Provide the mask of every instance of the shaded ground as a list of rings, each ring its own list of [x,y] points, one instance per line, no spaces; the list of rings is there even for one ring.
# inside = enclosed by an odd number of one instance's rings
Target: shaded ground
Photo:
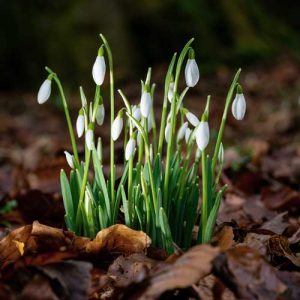
[[[31,222],[36,221],[53,227],[64,228],[63,211],[59,182],[59,169],[67,167],[63,151],[70,148],[65,122],[60,108],[47,104],[39,107],[34,95],[0,95],[1,112],[0,169],[0,194],[1,206],[13,199],[17,199],[17,208],[0,215],[2,225],[0,235],[5,238],[0,241],[1,276],[0,299],[41,299],[39,295],[44,294],[46,299],[84,299],[87,290],[90,299],[158,299],[186,299],[190,296],[197,299],[280,299],[300,299],[300,259],[297,255],[300,251],[300,129],[300,66],[287,58],[281,58],[271,66],[263,66],[244,71],[241,80],[247,100],[247,110],[245,122],[236,122],[229,116],[225,142],[225,168],[221,179],[230,185],[219,214],[217,230],[212,244],[219,247],[197,246],[181,256],[180,249],[177,254],[168,258],[158,249],[148,249],[146,239],[139,249],[134,248],[135,239],[127,250],[117,245],[112,250],[103,238],[92,252],[87,239],[77,238],[70,233]],[[194,112],[202,112],[207,93],[212,95],[212,105],[210,125],[215,128],[221,117],[224,100],[233,73],[221,68],[212,78],[202,78],[198,89],[190,92],[185,101],[185,106]],[[139,85],[126,85],[124,91],[133,102],[138,102]],[[109,135],[109,129],[103,126],[99,131],[105,142]],[[76,117],[79,101],[77,96],[71,99]],[[161,82],[161,72],[153,74],[157,82]],[[25,225],[16,236],[10,231]],[[104,160],[108,159],[108,149],[104,149]],[[81,288],[75,289],[80,281]],[[116,146],[121,150],[121,142]]]

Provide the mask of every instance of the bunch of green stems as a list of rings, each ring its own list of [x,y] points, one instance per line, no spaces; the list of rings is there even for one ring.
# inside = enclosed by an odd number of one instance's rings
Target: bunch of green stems
[[[193,39],[189,40],[178,56],[175,52],[172,58],[165,77],[163,105],[161,113],[159,131],[156,125],[154,98],[155,84],[151,84],[151,69],[148,70],[145,82],[141,82],[142,96],[141,103],[134,106],[121,90],[117,90],[124,104],[123,108],[115,114],[115,96],[113,60],[110,47],[105,37],[101,34],[102,43],[93,70],[93,74],[96,85],[94,99],[89,104],[81,86],[80,91],[82,106],[78,118],[77,130],[85,132],[85,157],[79,158],[75,136],[65,95],[59,77],[46,66],[49,75],[47,79],[51,91],[51,83],[53,79],[58,87],[64,108],[72,146],[72,154],[66,153],[71,170],[69,176],[62,169],[60,179],[65,211],[65,221],[68,228],[77,234],[94,237],[98,231],[123,220],[129,227],[142,230],[150,236],[154,245],[163,248],[169,253],[173,253],[175,245],[187,250],[193,243],[206,243],[211,240],[221,200],[227,186],[218,185],[223,162],[223,151],[222,140],[227,117],[235,89],[241,94],[238,80],[241,69],[238,70],[232,82],[227,95],[223,114],[215,143],[208,147],[213,150],[211,156],[206,147],[209,141],[208,121],[211,96],[208,96],[203,112],[199,119],[184,107],[184,99],[189,89],[200,78],[195,65],[194,52],[191,46]],[[110,175],[106,178],[103,171],[102,148],[101,137],[95,142],[95,128],[99,117],[103,123],[105,105],[100,91],[106,71],[105,57],[108,61],[110,94]],[[124,128],[124,166],[121,178],[116,179],[115,160],[115,141],[120,135]],[[188,87],[179,93],[179,83],[182,76],[183,65],[186,60],[185,76]],[[40,103],[45,102],[51,93],[42,85],[38,99]],[[199,228],[196,238],[194,234],[195,226]],[[47,95],[43,97],[43,89]],[[88,176],[92,172],[93,176]]]

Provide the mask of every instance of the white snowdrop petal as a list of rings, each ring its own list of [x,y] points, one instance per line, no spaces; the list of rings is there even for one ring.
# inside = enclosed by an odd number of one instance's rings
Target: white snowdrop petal
[[[105,61],[103,56],[97,56],[97,57],[94,63],[92,71],[92,75],[94,80],[97,85],[102,85],[102,84],[104,80],[106,70],[106,66]]]
[[[169,122],[165,128],[165,139],[167,143],[168,143],[170,139],[171,129],[170,123]]]
[[[195,127],[197,127],[199,123],[199,119],[192,113],[191,112],[187,112],[186,115],[187,120]]]
[[[132,111],[133,117],[139,121],[140,121],[141,115],[141,111],[139,107],[135,106],[132,108]]]
[[[73,155],[71,155],[68,151],[64,151],[65,156],[68,164],[70,167],[71,168],[73,169],[74,167],[74,160]]]
[[[246,110],[246,103],[245,98],[243,94],[237,94],[232,104],[232,113],[235,119],[237,120],[241,120],[244,118]]]
[[[197,83],[199,80],[200,75],[198,66],[195,60],[196,59],[188,59],[186,65],[185,71],[185,75],[186,85],[189,87],[194,87]]]
[[[83,135],[85,126],[85,119],[84,115],[80,115],[82,114],[78,115],[76,123],[76,128],[77,134],[79,138]]]
[[[127,143],[125,151],[125,159],[128,160],[131,158],[135,150],[136,144],[136,143],[135,139],[132,138],[131,137]]]
[[[191,133],[192,132],[190,128],[186,128],[185,135],[185,142],[188,144]]]
[[[111,132],[112,139],[115,141],[119,138],[121,132],[123,127],[123,119],[118,115],[115,119],[112,125]]]
[[[174,95],[174,82],[171,82],[169,86],[168,95],[168,99],[170,103],[172,102]]]
[[[182,140],[185,136],[186,131],[188,127],[188,122],[184,122],[186,123],[182,124],[178,131],[177,138],[177,140],[178,142]]]
[[[103,124],[105,116],[105,112],[104,105],[102,104],[100,105],[99,105],[97,110],[96,117],[97,124],[100,126]]]
[[[147,118],[149,116],[151,107],[151,96],[149,92],[145,92],[145,90],[142,94],[140,106],[141,114],[144,118]]]
[[[209,122],[201,121],[198,126],[196,130],[196,141],[198,148],[202,151],[205,149],[209,142],[209,135],[210,137],[208,123]]]
[[[42,84],[38,92],[37,99],[38,103],[41,104],[45,103],[49,98],[51,93],[51,85],[52,81],[50,79],[46,79]]]
[[[89,129],[86,132],[85,140],[88,150],[92,150],[94,142],[94,135],[93,130]]]

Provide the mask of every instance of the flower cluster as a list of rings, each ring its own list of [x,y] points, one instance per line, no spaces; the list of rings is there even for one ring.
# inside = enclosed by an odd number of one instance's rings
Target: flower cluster
[[[110,47],[104,36],[100,35],[103,43],[100,47],[92,69],[92,77],[96,86],[94,99],[89,103],[82,88],[80,88],[80,93],[82,105],[76,121],[76,128],[78,140],[85,135],[85,147],[84,162],[80,161],[67,103],[59,78],[51,69],[47,68],[49,75],[40,88],[37,99],[41,105],[50,98],[52,79],[57,83],[64,106],[72,147],[73,153],[65,152],[67,162],[71,169],[69,179],[64,170],[61,171],[61,186],[66,214],[65,216],[67,227],[79,234],[94,236],[98,230],[119,222],[120,214],[124,215],[126,225],[143,230],[150,235],[154,244],[160,246],[170,253],[174,251],[174,242],[186,250],[191,244],[195,225],[199,227],[197,242],[201,243],[208,242],[212,235],[221,199],[227,186],[219,187],[219,179],[224,157],[222,141],[228,109],[232,102],[232,114],[238,120],[243,120],[247,106],[238,80],[240,71],[236,73],[226,98],[224,112],[211,159],[207,149],[210,144],[209,111],[211,97],[208,96],[202,115],[196,116],[184,106],[184,99],[189,89],[195,87],[199,81],[200,74],[194,50],[191,46],[193,38],[186,44],[178,57],[175,53],[170,63],[165,79],[163,106],[159,131],[156,125],[154,109],[154,98],[155,84],[151,83],[151,68],[148,69],[145,81],[141,81],[141,96],[139,104],[132,104],[121,90],[117,90],[125,106],[115,114],[115,101],[113,61]],[[110,74],[110,123],[111,127],[110,144],[110,174],[106,179],[103,170],[101,137],[97,139],[97,145],[95,145],[95,125],[101,126],[105,120],[105,105],[102,98],[100,88],[105,81],[107,56]],[[115,142],[123,134],[124,141],[124,168],[122,177],[117,181],[115,177]],[[184,75],[186,88],[179,93],[179,79],[185,63]],[[88,179],[91,161],[93,166],[93,179]],[[235,88],[237,92],[234,101],[232,101]],[[196,223],[200,215],[200,223]]]

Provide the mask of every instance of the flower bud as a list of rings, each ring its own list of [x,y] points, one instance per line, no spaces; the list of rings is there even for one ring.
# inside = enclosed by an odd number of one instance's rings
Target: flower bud
[[[51,81],[48,77],[42,84],[38,92],[37,99],[38,103],[41,104],[45,103],[49,98],[51,93],[51,87],[52,79]]]
[[[178,131],[177,138],[177,143],[181,141],[185,136],[186,131],[188,127],[188,122],[184,122],[186,123],[182,124]]]
[[[199,69],[194,57],[194,51],[191,49],[189,52],[189,58],[187,61],[185,71],[185,77],[186,85],[189,87],[194,87],[197,83],[199,80],[200,75],[199,74]]]
[[[102,85],[104,80],[106,70],[106,66],[103,54],[103,47],[102,45],[99,49],[98,55],[94,63],[92,71],[92,75],[94,80],[97,85]]]
[[[64,151],[65,156],[68,164],[70,167],[71,168],[73,169],[74,167],[74,159],[73,155],[71,155],[68,151]]]
[[[94,134],[91,124],[90,124],[87,131],[86,130],[85,141],[86,145],[88,149],[88,150],[92,150],[94,143]]]
[[[196,141],[198,148],[202,151],[206,148],[209,142],[209,138],[210,134],[209,133],[209,129],[208,122],[204,121],[201,121],[197,127],[196,130]]]
[[[186,116],[187,120],[195,127],[197,127],[199,123],[199,119],[192,113],[191,112],[187,112],[185,116]]]
[[[141,111],[139,107],[135,105],[132,107],[132,114],[135,119],[139,121],[140,121],[141,115]]]
[[[147,120],[147,126],[148,132],[150,132],[153,126],[152,127],[153,123],[152,125],[152,119],[150,116]]]
[[[131,158],[134,153],[136,147],[136,143],[135,139],[132,138],[131,137],[127,143],[125,150],[125,158],[127,161]]]
[[[236,95],[234,100],[232,104],[232,113],[235,119],[237,120],[241,120],[244,118],[246,110],[246,103],[245,98],[243,94],[238,92]]]
[[[144,91],[143,91],[141,99],[140,106],[141,113],[144,118],[146,118],[148,117],[150,113],[151,107],[152,102],[150,92]]]
[[[222,164],[224,160],[224,148],[222,143],[221,142],[218,154],[218,159],[220,164]]]
[[[85,126],[85,119],[83,110],[82,108],[79,112],[79,114],[77,118],[76,124],[76,128],[77,134],[79,138],[83,135]]]
[[[185,140],[186,144],[188,144],[190,136],[192,132],[190,128],[187,127],[185,133]]]
[[[172,102],[174,95],[174,82],[171,82],[169,86],[168,95],[168,99],[170,103]]]
[[[167,123],[166,127],[165,128],[165,139],[167,143],[169,143],[171,132],[171,128],[170,123]]]
[[[111,136],[114,141],[116,141],[119,137],[123,127],[123,119],[119,112],[112,125],[111,132]]]
[[[96,117],[97,124],[100,126],[103,124],[105,115],[105,111],[103,103],[99,105],[97,110]]]

